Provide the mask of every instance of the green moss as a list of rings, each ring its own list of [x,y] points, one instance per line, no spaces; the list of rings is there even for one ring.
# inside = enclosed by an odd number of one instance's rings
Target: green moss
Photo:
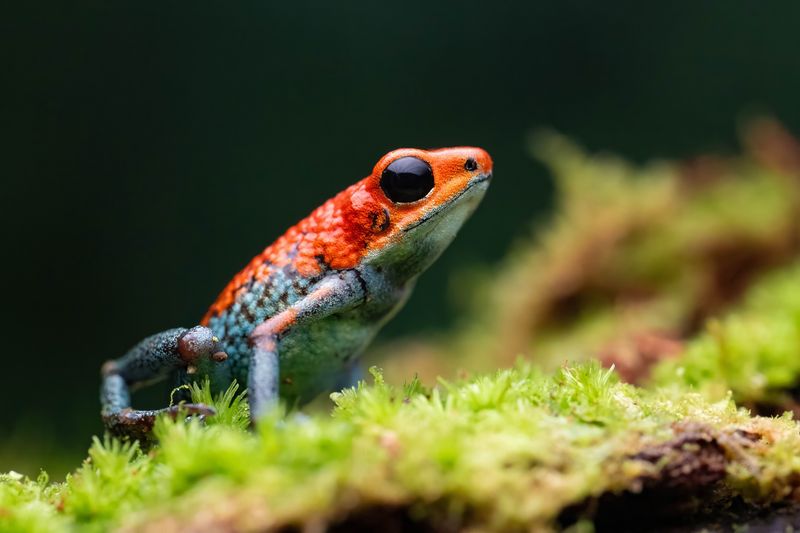
[[[737,401],[748,405],[763,404],[783,405],[793,399],[786,394],[800,384],[800,295],[800,264],[774,275],[754,288],[741,307],[727,317],[709,323],[705,332],[690,343],[680,358],[662,363],[654,370],[654,384],[682,383],[702,392],[710,397],[718,397],[731,389]]]
[[[196,527],[268,528],[289,525],[309,526],[335,522],[370,509],[399,509],[416,519],[434,523],[467,524],[495,530],[553,526],[565,508],[610,491],[638,490],[644,479],[657,479],[660,466],[636,455],[686,432],[685,423],[701,427],[704,435],[739,451],[726,461],[725,489],[763,503],[785,497],[776,487],[792,487],[800,467],[800,433],[794,420],[753,418],[727,397],[713,403],[675,387],[647,390],[621,383],[614,372],[591,363],[564,367],[548,375],[526,364],[459,383],[444,383],[428,391],[415,382],[401,388],[385,384],[380,373],[374,372],[375,383],[333,395],[336,405],[332,417],[273,414],[252,433],[245,429],[246,404],[229,394],[214,401],[218,409],[231,415],[215,424],[161,420],[156,429],[161,444],[146,455],[134,444],[123,444],[113,439],[95,440],[86,463],[62,484],[48,485],[45,477],[35,482],[8,475],[0,478],[0,526],[9,529],[55,531],[72,529],[101,530],[116,526],[149,527],[162,531]],[[764,443],[747,447],[735,436],[743,431],[756,435]],[[208,394],[207,389],[194,389],[195,401]]]
[[[30,480],[14,472],[10,472],[6,474],[0,474],[0,531],[24,531],[40,533],[65,530],[71,521],[68,517],[62,515],[58,510],[58,494],[61,486],[55,485],[49,485],[47,475],[42,473],[37,480]]]

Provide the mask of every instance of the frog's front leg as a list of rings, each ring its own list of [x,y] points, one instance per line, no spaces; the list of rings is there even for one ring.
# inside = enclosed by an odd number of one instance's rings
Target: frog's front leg
[[[198,326],[190,329],[180,328],[168,330],[149,337],[140,342],[121,358],[106,362],[102,368],[102,382],[101,391],[102,417],[107,430],[118,435],[144,439],[151,430],[157,416],[164,412],[174,417],[180,412],[191,414],[214,415],[213,408],[200,404],[187,404],[156,410],[135,410],[131,408],[130,390],[162,380],[172,371],[179,368],[191,368],[206,361],[223,361],[228,356],[220,350],[219,342],[209,328]]]
[[[250,335],[250,342],[253,348],[248,377],[248,395],[252,422],[254,422],[277,402],[279,390],[279,350],[280,340],[290,332],[291,328],[314,322],[354,308],[366,300],[367,296],[366,286],[355,269],[338,272],[320,281],[308,294],[286,309],[257,326]]]

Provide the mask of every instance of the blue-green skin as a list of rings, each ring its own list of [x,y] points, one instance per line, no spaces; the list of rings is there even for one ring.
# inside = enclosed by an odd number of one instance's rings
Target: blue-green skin
[[[319,275],[304,277],[291,264],[274,271],[265,281],[256,281],[226,310],[208,321],[208,327],[178,328],[154,335],[141,342],[123,357],[104,365],[101,393],[104,423],[112,432],[139,437],[146,435],[158,413],[178,414],[175,407],[159,410],[138,411],[131,409],[128,389],[172,375],[177,385],[209,377],[213,391],[225,390],[234,380],[247,384],[252,418],[257,419],[280,398],[292,405],[300,405],[327,391],[350,384],[356,372],[358,358],[383,325],[394,316],[408,299],[419,275],[438,258],[479,203],[487,189],[491,173],[476,175],[461,194],[420,222],[402,228],[401,237],[368,254],[353,268],[337,270],[321,263]],[[205,405],[185,404],[182,408],[190,414],[211,415],[214,410]],[[290,327],[282,328],[282,318],[287,311],[295,315]],[[227,356],[222,362],[214,359],[221,353]]]
[[[291,265],[270,278],[266,284],[256,283],[251,291],[224,313],[209,320],[208,326],[216,336],[222,339],[221,347],[228,355],[228,361],[218,365],[207,365],[212,383],[216,388],[224,388],[234,379],[241,383],[248,383],[250,362],[253,354],[250,336],[254,329],[268,317],[274,316],[294,305],[323,283],[331,283],[341,287],[339,299],[325,302],[325,306],[340,311],[330,316],[293,327],[291,333],[277,340],[281,374],[279,395],[290,404],[301,404],[311,400],[324,391],[331,390],[340,384],[348,384],[348,378],[363,348],[367,346],[381,327],[398,311],[410,294],[414,279],[395,285],[385,270],[367,264],[353,269],[342,271],[325,270],[319,277],[309,280],[299,278]],[[191,379],[183,371],[182,380]]]

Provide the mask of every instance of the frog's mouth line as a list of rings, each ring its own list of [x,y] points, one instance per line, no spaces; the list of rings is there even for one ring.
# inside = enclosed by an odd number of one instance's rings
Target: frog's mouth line
[[[430,211],[423,217],[407,227],[403,228],[403,232],[408,232],[430,220],[451,206],[461,197],[471,190],[475,186],[481,183],[488,181],[492,178],[492,173],[477,175],[470,180],[465,188],[447,202]]]

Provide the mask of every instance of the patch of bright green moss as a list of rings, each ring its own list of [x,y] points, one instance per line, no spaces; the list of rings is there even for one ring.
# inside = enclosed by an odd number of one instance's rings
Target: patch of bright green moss
[[[300,416],[276,412],[252,432],[248,431],[246,403],[230,394],[214,402],[223,415],[214,423],[160,421],[155,429],[161,444],[145,455],[135,444],[95,440],[86,463],[62,484],[48,485],[46,478],[32,481],[6,475],[0,479],[0,529],[36,531],[104,530],[115,526],[164,532],[198,528],[270,529],[288,525],[314,527],[345,520],[350,516],[376,508],[390,515],[392,509],[429,524],[461,524],[499,531],[534,528],[552,529],[564,509],[610,491],[640,490],[644,479],[657,479],[661,465],[636,455],[680,436],[686,424],[703,428],[704,435],[735,451],[726,462],[723,489],[760,502],[784,499],[800,469],[800,431],[791,418],[752,418],[726,397],[714,402],[674,388],[647,390],[619,382],[614,372],[592,363],[563,367],[550,376],[526,364],[458,384],[442,383],[428,391],[415,382],[401,389],[385,384],[380,373],[374,372],[375,383],[336,394],[333,416]],[[756,436],[756,443],[736,437],[743,432]],[[207,399],[207,391],[196,389],[194,400]]]
[[[800,385],[800,264],[772,276],[756,286],[737,310],[724,318],[711,321],[702,335],[690,342],[680,358],[666,361],[655,368],[653,382],[658,385],[680,383],[701,391],[708,397],[719,397],[731,390],[738,402],[750,405],[772,404],[779,407],[794,400],[788,393]]]
[[[47,476],[43,474],[36,480],[30,480],[13,471],[5,474],[0,474],[0,531],[24,531],[34,533],[48,533],[52,531],[66,531],[73,521],[59,512],[57,503],[60,487],[56,485],[49,485]]]

